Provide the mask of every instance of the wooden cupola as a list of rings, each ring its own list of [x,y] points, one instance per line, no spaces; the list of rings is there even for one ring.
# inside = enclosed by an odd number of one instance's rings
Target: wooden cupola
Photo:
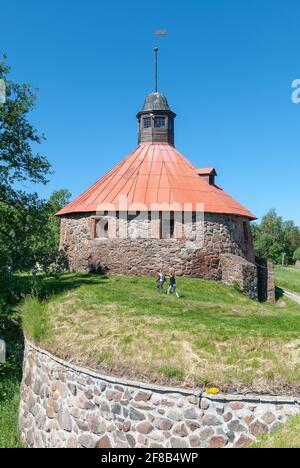
[[[174,119],[177,115],[170,110],[167,99],[164,95],[157,92],[153,92],[147,96],[142,110],[137,115],[139,128],[138,137],[138,143],[168,143],[174,147]]]

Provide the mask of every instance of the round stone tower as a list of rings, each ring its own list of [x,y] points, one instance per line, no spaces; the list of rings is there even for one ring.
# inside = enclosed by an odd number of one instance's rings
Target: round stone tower
[[[176,115],[170,108],[165,96],[155,90],[146,97],[142,110],[137,114],[138,124],[138,145],[136,149],[93,185],[56,214],[61,218],[61,248],[65,253],[71,271],[88,271],[93,270],[113,274],[132,274],[151,275],[161,268],[168,272],[172,267],[178,275],[201,277],[229,282],[237,281],[252,297],[256,296],[257,285],[255,260],[250,225],[250,221],[255,219],[254,215],[221,189],[215,182],[216,172],[214,168],[197,168],[174,147],[174,120]]]

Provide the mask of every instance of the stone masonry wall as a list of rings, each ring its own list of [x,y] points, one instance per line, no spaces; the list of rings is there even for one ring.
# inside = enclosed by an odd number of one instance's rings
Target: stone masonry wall
[[[239,256],[234,255],[230,254],[222,254],[220,258],[220,267],[222,271],[222,281],[229,285],[236,283],[242,291],[244,291],[250,297],[254,299],[258,299],[258,289],[257,272],[257,268],[255,264],[249,262],[245,259]]]
[[[57,358],[26,341],[19,421],[23,442],[34,448],[57,448],[61,447],[74,448],[102,448],[161,447],[170,448],[205,447],[210,448],[233,447],[242,447],[251,442],[261,433],[275,430],[290,417],[300,413],[299,401],[292,398],[265,396],[218,395],[212,396],[187,390],[162,387],[100,375],[88,369],[80,368]]]
[[[203,222],[198,222],[196,229],[204,234],[202,246],[196,249],[191,247],[184,239],[161,239],[155,238],[147,239],[141,238],[147,229],[148,221],[143,221],[139,223],[132,221],[127,225],[131,238],[98,238],[91,235],[91,223],[94,213],[69,215],[61,218],[61,242],[60,247],[66,254],[71,271],[88,271],[92,269],[115,274],[131,274],[152,275],[161,267],[165,269],[175,268],[177,275],[193,276],[211,279],[221,279],[222,275],[220,267],[220,254],[229,253],[246,258],[251,262],[255,262],[249,222],[246,217],[206,214]],[[245,241],[244,224],[246,222],[249,238]]]
[[[261,258],[256,257],[257,272],[258,280],[258,297],[259,301],[264,302],[266,301],[271,302],[275,302],[276,298],[276,290],[275,285],[274,270],[272,262],[266,260]]]

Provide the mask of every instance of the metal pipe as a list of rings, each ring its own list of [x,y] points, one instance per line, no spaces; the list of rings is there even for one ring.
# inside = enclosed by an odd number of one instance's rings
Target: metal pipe
[[[155,47],[154,50],[154,84],[155,92],[159,91],[158,90],[158,47]]]

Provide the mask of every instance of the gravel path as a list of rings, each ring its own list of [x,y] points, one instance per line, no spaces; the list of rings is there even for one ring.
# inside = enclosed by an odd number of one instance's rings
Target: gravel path
[[[293,292],[287,291],[283,289],[284,295],[294,301],[300,305],[300,294]]]

